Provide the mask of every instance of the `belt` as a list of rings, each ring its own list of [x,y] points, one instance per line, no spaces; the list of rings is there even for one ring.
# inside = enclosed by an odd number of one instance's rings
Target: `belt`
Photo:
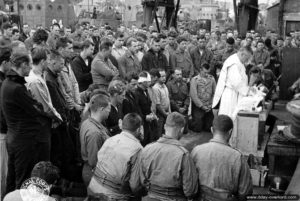
[[[156,185],[150,184],[148,188],[148,192],[150,193],[157,194],[159,196],[171,198],[176,199],[183,200],[187,200],[187,199],[184,194],[183,189],[182,189],[175,187],[161,187]]]
[[[130,189],[129,185],[123,185],[111,177],[109,176],[105,173],[97,168],[96,169],[94,172],[95,179],[104,186],[111,190],[121,194],[126,194],[130,195],[132,194]]]
[[[227,190],[221,189],[212,188],[205,186],[202,185],[200,188],[201,190],[201,200],[204,201],[237,201],[237,200],[234,195]]]

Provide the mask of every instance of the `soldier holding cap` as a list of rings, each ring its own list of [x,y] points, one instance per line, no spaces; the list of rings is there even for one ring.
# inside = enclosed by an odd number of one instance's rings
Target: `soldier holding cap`
[[[144,199],[147,201],[152,200],[171,200],[184,201],[192,198],[197,194],[198,188],[197,173],[193,162],[188,151],[187,151],[178,140],[182,137],[185,124],[185,120],[184,116],[177,112],[173,112],[167,117],[165,125],[165,135],[158,139],[158,141],[148,145],[144,148],[141,154],[140,169],[140,180],[148,192],[148,196]]]

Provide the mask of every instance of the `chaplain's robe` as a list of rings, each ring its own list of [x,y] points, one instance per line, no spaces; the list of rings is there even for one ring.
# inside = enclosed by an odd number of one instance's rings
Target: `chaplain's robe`
[[[212,106],[214,109],[220,102],[219,109],[219,115],[226,115],[232,118],[233,122],[236,117],[235,111],[237,107],[239,102],[243,97],[247,96],[249,90],[248,79],[245,66],[243,65],[237,55],[238,54],[234,54],[227,59],[224,63],[220,74],[215,93]]]

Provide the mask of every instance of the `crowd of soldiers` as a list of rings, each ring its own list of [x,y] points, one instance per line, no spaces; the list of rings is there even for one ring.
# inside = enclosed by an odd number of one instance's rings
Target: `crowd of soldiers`
[[[247,69],[251,86],[262,83],[270,89],[280,74],[283,47],[296,46],[300,43],[296,34],[286,36],[285,40],[270,31],[264,36],[250,30],[243,39],[236,30],[229,29],[224,31],[215,30],[211,32],[201,29],[195,34],[180,26],[177,31],[174,27],[158,33],[153,26],[138,28],[134,26],[130,29],[121,25],[116,31],[108,25],[98,27],[85,23],[76,25],[75,30],[55,23],[48,29],[39,26],[34,28],[24,23],[21,32],[16,25],[5,22],[0,42],[1,118],[1,149],[7,145],[8,163],[5,149],[1,154],[2,167],[1,194],[8,201],[17,194],[25,180],[33,176],[41,177],[53,186],[58,185],[60,179],[84,184],[89,199],[108,200],[139,200],[143,197],[147,200],[186,200],[190,199],[215,200],[243,200],[252,193],[252,182],[249,168],[241,153],[228,145],[233,127],[233,120],[225,115],[214,116],[212,102],[216,86],[224,61],[243,47],[253,51],[253,60]],[[190,132],[213,132],[213,139],[188,151],[179,140],[183,135]],[[50,195],[63,197],[62,193],[53,191]]]

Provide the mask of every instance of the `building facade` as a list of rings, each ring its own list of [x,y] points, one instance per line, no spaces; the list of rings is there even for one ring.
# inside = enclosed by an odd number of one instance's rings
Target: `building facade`
[[[22,18],[23,23],[27,23],[31,26],[34,27],[38,25],[41,25],[45,27],[49,27],[52,23],[54,18],[57,22],[62,20],[63,25],[66,26],[73,24],[76,20],[73,3],[69,0],[20,0],[19,9],[20,14]],[[17,3],[15,2],[14,6],[17,11]]]
[[[287,0],[284,2],[283,25],[283,34],[285,35],[288,33],[296,31],[300,31],[300,1],[298,0]],[[279,14],[279,3],[276,3],[268,8],[266,22],[266,28],[274,31],[279,32],[278,16]]]

